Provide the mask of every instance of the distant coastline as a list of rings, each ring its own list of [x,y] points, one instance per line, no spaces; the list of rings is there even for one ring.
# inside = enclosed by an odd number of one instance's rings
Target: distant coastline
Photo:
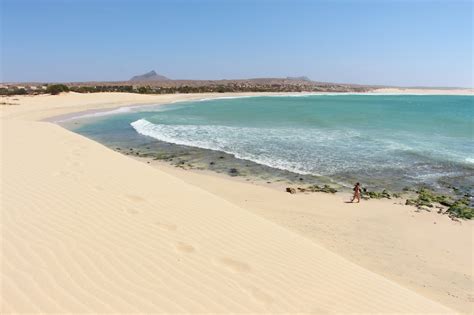
[[[424,94],[470,95],[474,94],[474,88],[438,87],[396,87],[377,85],[369,85],[312,81],[305,77],[267,78],[259,78],[231,80],[171,80],[153,71],[144,75],[134,77],[128,81],[88,82],[67,82],[63,83],[47,82],[32,82],[0,83],[0,95],[24,95],[57,94],[64,92],[91,93],[104,92],[121,92],[143,94],[166,94],[215,93],[247,93],[251,92],[266,93],[385,93],[408,94]]]

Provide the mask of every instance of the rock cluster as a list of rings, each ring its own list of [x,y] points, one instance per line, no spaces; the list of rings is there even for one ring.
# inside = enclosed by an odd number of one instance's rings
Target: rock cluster
[[[286,192],[288,192],[292,194],[296,193],[298,189],[299,192],[317,192],[332,193],[336,193],[337,191],[338,190],[328,185],[321,186],[321,187],[317,185],[312,185],[305,188],[301,187],[297,187],[297,190],[294,188],[288,187],[286,188]]]
[[[470,219],[474,218],[474,207],[470,206],[470,199],[467,195],[457,200],[454,200],[450,197],[445,195],[437,194],[426,189],[423,188],[417,191],[417,198],[407,199],[405,204],[414,206],[421,210],[430,211],[437,204],[447,207],[447,209],[444,213],[449,215],[451,218],[455,218]],[[443,208],[439,206],[441,214]]]

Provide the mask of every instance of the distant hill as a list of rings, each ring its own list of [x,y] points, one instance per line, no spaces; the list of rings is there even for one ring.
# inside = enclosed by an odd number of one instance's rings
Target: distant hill
[[[150,71],[150,72],[140,75],[133,76],[129,81],[163,81],[170,80],[170,79],[162,75],[157,74],[154,70]]]
[[[307,81],[309,82],[313,81],[306,76],[300,76],[298,77],[286,77],[287,80],[303,81]]]

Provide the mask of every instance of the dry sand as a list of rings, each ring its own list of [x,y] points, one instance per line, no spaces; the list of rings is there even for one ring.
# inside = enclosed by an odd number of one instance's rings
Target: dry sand
[[[431,95],[474,95],[474,89],[466,88],[446,88],[442,89],[430,88],[381,88],[373,91],[373,93],[402,94],[408,94]]]
[[[363,201],[359,204],[350,204],[346,203],[352,196],[345,193],[330,194],[316,193],[292,195],[284,192],[286,186],[297,186],[275,182],[269,184],[263,181],[248,181],[244,178],[237,178],[214,173],[210,171],[186,170],[172,166],[163,162],[145,158],[136,158],[196,186],[200,187],[244,208],[311,239],[315,242],[357,264],[397,282],[425,296],[449,306],[459,311],[468,313],[472,309],[474,300],[472,266],[474,221],[457,222],[435,212],[418,211],[415,207],[404,206],[405,199]]]
[[[401,217],[401,207],[392,204],[360,203],[360,218],[341,200],[345,196],[305,195],[290,196],[281,192],[211,176],[196,180],[191,173],[186,178],[146,165],[51,123],[38,121],[47,117],[95,108],[114,107],[127,104],[164,103],[182,99],[203,98],[212,95],[143,95],[119,93],[81,94],[70,93],[65,95],[3,98],[6,102],[20,105],[0,106],[1,138],[1,259],[2,265],[1,312],[109,312],[120,313],[143,312],[243,312],[436,313],[452,313],[454,308],[468,312],[465,301],[460,307],[425,292],[417,292],[388,279],[378,269],[388,258],[397,261],[398,257],[376,257],[370,247],[377,243],[368,241],[364,252],[358,252],[366,239],[382,238],[377,244],[389,254],[394,243],[389,237],[398,237],[406,224],[410,233],[397,240],[394,253],[407,246],[407,257],[399,261],[405,264],[417,249],[413,244],[427,244],[433,240],[443,245],[434,245],[434,254],[441,247],[453,251],[452,262],[463,270],[472,265],[464,251],[472,252],[472,242],[456,239],[472,235],[472,224],[454,225],[440,217],[436,230],[416,216],[419,231],[413,230],[412,216]],[[285,222],[296,212],[314,217],[314,221],[299,221],[312,225],[305,228],[294,222]],[[444,256],[433,255],[435,261],[426,260],[425,265],[445,263]],[[251,197],[255,200],[247,206],[240,196],[230,196],[231,192]],[[362,256],[377,267],[353,263]],[[345,246],[353,251],[342,257],[337,254]],[[397,209],[394,222],[390,222],[390,208]],[[218,189],[219,180],[225,180],[226,188]],[[339,244],[352,239],[355,246]],[[393,274],[388,263],[385,275]],[[466,276],[472,287],[472,272]],[[440,277],[446,277],[440,268]]]

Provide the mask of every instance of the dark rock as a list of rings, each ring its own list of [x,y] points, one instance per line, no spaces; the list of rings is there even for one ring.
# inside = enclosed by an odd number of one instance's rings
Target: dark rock
[[[239,171],[235,168],[232,168],[229,170],[229,174],[232,176],[237,176],[239,175]]]
[[[215,165],[215,162],[211,162],[208,164],[212,165]]]
[[[288,187],[286,188],[286,192],[287,192],[291,194],[295,194],[296,192],[296,190],[294,188]]]

